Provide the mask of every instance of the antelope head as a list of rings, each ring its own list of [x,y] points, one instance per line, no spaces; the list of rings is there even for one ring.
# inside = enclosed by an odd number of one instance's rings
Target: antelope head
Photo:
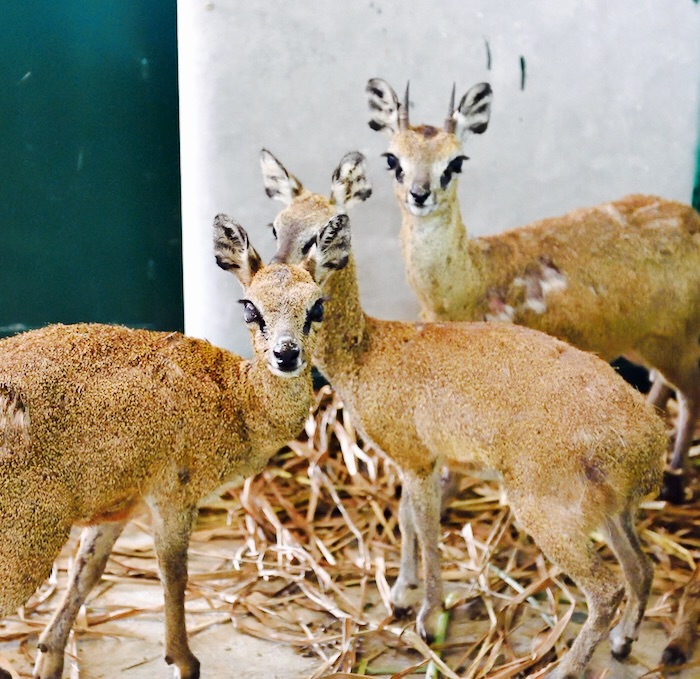
[[[452,178],[461,172],[463,161],[468,159],[462,152],[464,142],[469,133],[480,134],[487,130],[493,91],[488,83],[480,83],[472,87],[462,98],[459,105],[455,107],[455,89],[453,88],[446,118],[442,129],[427,125],[411,126],[409,120],[409,89],[407,85],[403,101],[399,102],[397,95],[385,80],[374,78],[369,81],[366,88],[371,116],[369,126],[376,131],[385,130],[391,135],[388,150],[384,155],[387,169],[394,175],[394,187],[400,205],[411,214],[419,217],[427,215],[446,205],[451,205],[455,199],[456,183]]]
[[[223,269],[232,272],[238,279],[244,290],[245,298],[239,300],[243,306],[244,319],[250,329],[256,357],[265,360],[269,369],[273,374],[284,377],[294,377],[300,375],[308,365],[308,357],[313,350],[315,326],[322,321],[324,309],[321,291],[313,273],[315,262],[308,258],[301,261],[297,267],[276,263],[265,266],[258,254],[249,242],[245,230],[227,215],[221,214],[214,219],[214,244],[217,264]]]

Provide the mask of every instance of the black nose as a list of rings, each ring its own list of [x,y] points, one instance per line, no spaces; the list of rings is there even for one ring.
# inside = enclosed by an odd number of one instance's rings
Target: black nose
[[[430,195],[430,191],[416,190],[411,190],[410,193],[415,203],[416,204],[422,206]]]
[[[294,341],[290,340],[283,340],[272,350],[276,360],[278,368],[283,371],[290,371],[295,370],[298,366],[298,361],[300,354],[300,349]]]

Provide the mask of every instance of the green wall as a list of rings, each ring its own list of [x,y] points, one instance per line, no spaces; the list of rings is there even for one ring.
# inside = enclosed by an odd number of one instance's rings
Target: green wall
[[[60,2],[4,0],[0,25],[0,285],[0,335],[53,322],[98,321],[161,329],[183,329],[177,77],[176,0],[64,0]]]

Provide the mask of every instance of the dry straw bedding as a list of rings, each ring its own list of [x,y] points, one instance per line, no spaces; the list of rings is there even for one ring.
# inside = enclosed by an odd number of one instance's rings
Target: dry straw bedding
[[[317,659],[316,669],[308,678],[369,676],[400,677],[413,675],[479,678],[537,677],[548,663],[566,650],[572,626],[585,616],[585,604],[575,585],[545,561],[530,539],[518,530],[497,486],[464,477],[459,495],[449,506],[443,521],[442,574],[447,586],[450,621],[445,642],[429,647],[415,634],[412,620],[394,620],[389,608],[389,584],[397,574],[399,554],[398,510],[399,476],[391,461],[361,442],[336,396],[326,386],[318,392],[316,406],[301,437],[279,453],[263,473],[203,507],[192,541],[188,610],[207,610],[207,622],[189,629],[193,635],[205,627],[232,622],[240,632],[291,646]],[[646,618],[667,629],[671,626],[678,589],[688,578],[700,556],[700,514],[697,502],[677,507],[651,502],[642,507],[639,526],[643,544],[656,563],[653,596]],[[133,546],[126,537],[118,541],[102,582],[93,592],[76,625],[78,637],[99,634],[113,622],[152,613],[154,608],[115,608],[103,603],[108,588],[121,581],[158,582],[152,546]],[[34,656],[37,637],[57,604],[69,559],[58,560],[56,576],[43,587],[21,613],[0,626],[0,642],[13,641],[25,655]],[[213,550],[221,555],[221,540],[238,545],[232,554],[228,549],[213,568],[197,569],[197,554]],[[647,677],[664,676],[657,668],[649,666]],[[602,540],[598,540],[604,555],[613,560]],[[699,448],[690,459],[697,468]],[[74,548],[75,539],[63,554]]]

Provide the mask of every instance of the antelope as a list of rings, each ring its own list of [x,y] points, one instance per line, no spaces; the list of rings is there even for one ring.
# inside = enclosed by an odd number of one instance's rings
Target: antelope
[[[385,158],[402,216],[401,239],[407,278],[418,299],[423,320],[502,321],[533,327],[611,361],[623,355],[653,370],[657,378],[650,399],[659,406],[674,387],[680,408],[669,470],[665,473],[661,497],[673,502],[684,502],[684,477],[695,424],[700,412],[700,215],[690,206],[650,196],[634,195],[486,237],[470,239],[461,216],[457,193],[457,177],[466,159],[462,147],[469,134],[482,134],[489,124],[492,90],[486,82],[471,87],[455,107],[454,87],[443,128],[410,125],[408,87],[402,104],[388,82],[374,77],[367,85],[371,129],[388,132],[390,139]]]
[[[261,161],[266,193],[287,206],[272,221],[278,249],[272,261],[292,264],[314,255],[318,266],[328,269],[321,287],[326,299],[326,317],[311,359],[335,389],[364,439],[392,458],[401,471],[402,493],[399,509],[401,548],[399,575],[390,592],[397,616],[411,608],[411,592],[418,587],[418,545],[423,567],[424,596],[417,618],[417,629],[425,639],[433,638],[443,605],[438,546],[440,493],[438,473],[443,465],[463,471],[482,465],[499,473],[514,516],[549,558],[578,583],[588,602],[588,618],[570,650],[550,674],[551,678],[577,677],[584,671],[593,651],[608,629],[625,592],[628,600],[621,619],[610,634],[613,655],[622,659],[629,653],[646,605],[654,569],[636,537],[633,515],[640,498],[654,491],[660,483],[666,439],[665,426],[652,407],[603,360],[540,332],[517,325],[476,322],[472,323],[407,322],[378,320],[362,312],[346,209],[371,195],[363,155],[355,151],[345,155],[332,174],[330,199],[307,190],[268,150],[262,150]],[[613,573],[591,545],[588,533],[601,526],[622,568],[622,578]]]
[[[54,325],[0,341],[0,555],[0,619],[24,603],[44,579],[73,525],[84,526],[67,593],[41,638],[33,676],[38,679],[61,679],[66,639],[82,603],[101,576],[114,543],[136,508],[145,504],[152,514],[155,547],[164,594],[165,616],[165,658],[180,679],[197,679],[201,665],[188,646],[184,606],[189,538],[200,501],[228,481],[258,473],[275,452],[301,432],[313,399],[309,358],[324,308],[318,279],[309,274],[316,261],[294,266],[278,264],[264,266],[243,228],[224,214],[214,220],[214,247],[218,265],[236,276],[244,289],[243,314],[251,332],[254,355],[251,361],[184,335],[96,324]]]

